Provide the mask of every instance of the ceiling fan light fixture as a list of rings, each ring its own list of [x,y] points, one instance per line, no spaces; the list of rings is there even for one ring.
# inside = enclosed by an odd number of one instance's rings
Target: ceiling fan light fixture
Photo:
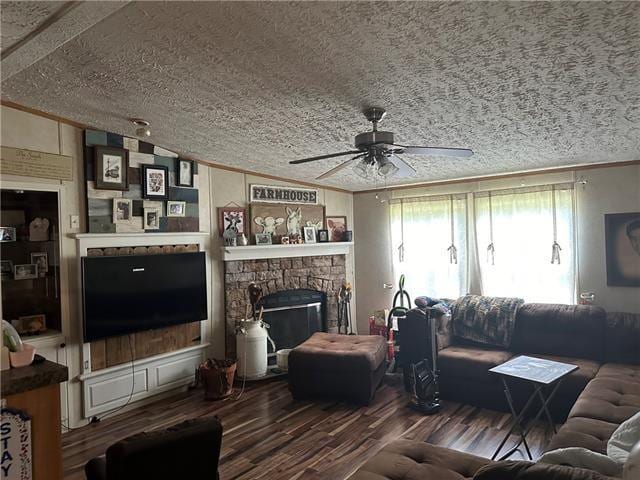
[[[370,164],[366,158],[365,158],[355,164],[353,168],[356,174],[365,179],[371,178],[370,177],[370,169],[371,171]]]
[[[398,172],[399,168],[394,164],[386,157],[379,161],[378,166],[378,174],[386,178],[392,176]]]

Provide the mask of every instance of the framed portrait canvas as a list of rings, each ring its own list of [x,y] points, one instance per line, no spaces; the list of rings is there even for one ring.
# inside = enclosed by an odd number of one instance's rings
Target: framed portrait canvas
[[[144,208],[143,213],[143,224],[145,230],[160,230],[160,216],[161,214],[160,209],[154,208]]]
[[[167,201],[167,205],[166,207],[167,213],[167,217],[184,217],[186,212],[186,202],[182,201]]]
[[[640,211],[632,213],[605,214],[606,269],[608,286],[640,287]]]
[[[132,218],[132,199],[117,198],[113,198],[113,223],[118,224],[129,223]]]
[[[180,159],[177,161],[176,184],[179,186],[194,187],[194,162],[189,160]]]
[[[129,191],[128,178],[128,170],[129,164],[127,151],[123,149],[109,147],[95,146],[95,189]]]
[[[218,231],[220,236],[223,236],[224,232],[228,230],[234,230],[236,234],[241,234],[245,233],[246,209],[239,207],[220,207],[218,210]]]
[[[347,221],[346,216],[326,216],[326,228],[329,233],[329,241],[334,242],[341,242],[344,238],[344,234],[347,229]]]
[[[168,178],[168,168],[164,166],[150,165],[142,165],[142,176],[143,198],[157,200],[166,200],[168,197]]]

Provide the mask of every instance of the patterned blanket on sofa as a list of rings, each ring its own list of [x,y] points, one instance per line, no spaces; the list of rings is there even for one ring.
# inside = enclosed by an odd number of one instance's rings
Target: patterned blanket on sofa
[[[524,299],[492,297],[473,295],[467,295],[457,299],[453,306],[452,316],[453,332],[455,336],[479,343],[509,348],[515,323],[517,309],[524,303]]]

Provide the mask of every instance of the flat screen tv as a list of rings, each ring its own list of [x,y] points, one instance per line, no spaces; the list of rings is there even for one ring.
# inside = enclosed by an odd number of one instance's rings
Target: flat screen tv
[[[207,318],[207,295],[205,253],[201,252],[187,253],[106,257],[82,257],[82,266],[84,342],[88,342],[104,338],[203,320]]]

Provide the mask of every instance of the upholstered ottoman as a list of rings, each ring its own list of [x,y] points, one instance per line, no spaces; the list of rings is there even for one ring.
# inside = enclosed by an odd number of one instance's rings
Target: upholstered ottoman
[[[317,332],[305,342],[292,350],[289,355],[289,386],[294,398],[299,399],[311,397],[320,397],[340,399],[366,404],[371,401],[384,375],[386,368],[386,343],[384,337],[368,335],[342,335]]]

